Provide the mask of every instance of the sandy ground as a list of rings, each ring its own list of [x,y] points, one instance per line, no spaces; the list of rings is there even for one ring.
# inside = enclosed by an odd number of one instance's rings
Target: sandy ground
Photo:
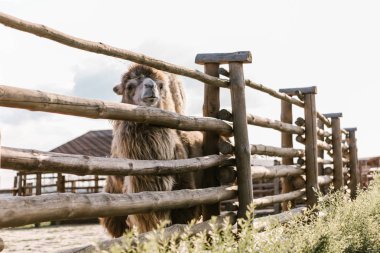
[[[101,226],[97,224],[93,224],[89,225],[72,225],[52,226],[40,228],[24,228],[0,229],[0,236],[3,240],[6,248],[0,253],[15,252],[19,253],[28,252],[50,253],[94,243],[105,240],[110,239]]]

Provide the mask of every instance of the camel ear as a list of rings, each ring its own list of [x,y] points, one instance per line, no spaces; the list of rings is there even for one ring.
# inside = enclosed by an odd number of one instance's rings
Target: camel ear
[[[123,95],[124,91],[124,86],[121,84],[117,84],[119,85],[116,85],[113,89],[114,92],[118,95]]]

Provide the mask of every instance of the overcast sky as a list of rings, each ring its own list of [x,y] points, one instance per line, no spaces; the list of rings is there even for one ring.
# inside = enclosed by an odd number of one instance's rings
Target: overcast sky
[[[84,1],[0,0],[0,11],[30,21],[43,24],[72,35],[90,40],[102,42],[141,53],[177,64],[202,70],[202,66],[194,65],[194,58],[197,53],[214,52],[228,52],[250,50],[253,55],[253,63],[245,65],[245,77],[275,89],[318,85],[317,108],[321,113],[343,112],[342,127],[358,127],[359,157],[380,155],[379,144],[380,136],[378,111],[380,44],[379,24],[380,20],[378,1],[233,1],[178,1]],[[78,50],[0,25],[0,84],[40,90],[69,95],[115,101],[120,99],[112,93],[112,88],[120,79],[121,74],[126,70],[130,62]],[[0,125],[2,137],[2,145],[21,148],[30,148],[48,151],[90,130],[111,128],[107,120],[94,120],[4,108],[0,108]],[[256,90],[247,90],[247,100],[250,113],[279,120],[280,101]],[[200,115],[203,97],[203,85],[197,81],[183,78],[188,96],[188,115]],[[250,143],[280,146],[280,134],[252,127],[250,133]],[[0,170],[0,187],[8,187],[11,183],[9,171]],[[230,96],[225,90],[222,97],[222,107],[230,107]],[[297,110],[297,115],[301,116],[303,111]]]

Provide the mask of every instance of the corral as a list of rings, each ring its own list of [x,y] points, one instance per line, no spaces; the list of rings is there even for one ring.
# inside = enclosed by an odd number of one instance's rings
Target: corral
[[[0,22],[7,26],[53,40],[72,47],[139,63],[161,70],[196,79],[204,83],[204,117],[192,117],[152,108],[73,97],[0,85],[0,106],[71,115],[90,118],[115,119],[146,123],[186,131],[205,131],[204,152],[203,157],[172,161],[150,160],[145,161],[88,156],[1,147],[1,167],[27,173],[60,173],[97,176],[106,175],[160,175],[204,170],[208,181],[206,189],[184,190],[168,192],[145,192],[133,194],[120,194],[92,193],[84,195],[73,193],[52,194],[38,196],[16,197],[1,200],[0,227],[12,227],[54,220],[62,220],[78,218],[92,218],[133,214],[149,211],[203,205],[203,223],[198,224],[197,231],[208,229],[207,223],[211,216],[222,217],[219,203],[224,200],[234,203],[225,209],[231,222],[236,222],[236,218],[244,218],[249,204],[253,203],[258,207],[290,202],[301,199],[309,209],[317,203],[316,189],[324,189],[332,183],[335,190],[348,186],[352,198],[355,198],[358,182],[358,164],[355,128],[342,129],[340,123],[341,113],[322,114],[317,111],[315,99],[317,92],[317,87],[309,87],[276,91],[244,78],[243,64],[253,61],[250,52],[241,52],[222,54],[198,54],[195,62],[204,65],[205,74],[128,51],[70,36],[44,26],[21,20],[4,14],[0,14]],[[274,120],[246,113],[245,92],[246,87],[260,91],[281,100],[281,121]],[[247,124],[273,129],[282,133],[282,147],[277,147],[248,143]],[[283,178],[282,193],[277,195],[254,198],[252,180],[271,180],[275,178]],[[265,166],[251,165],[251,155],[263,155],[283,158],[281,165]],[[230,90],[232,111],[221,110],[219,104],[219,88],[226,88]],[[296,121],[294,126],[293,105],[302,108],[304,113]],[[234,137],[234,143],[220,141],[220,136]],[[293,148],[294,135],[296,141],[304,145],[302,149]],[[167,228],[170,231],[181,231],[181,225]],[[299,213],[303,209],[295,208],[289,212]],[[107,249],[116,240],[103,244]],[[220,67],[224,64],[229,64],[229,70]],[[79,252],[90,249],[86,247],[72,252]],[[218,78],[224,75],[227,79]]]

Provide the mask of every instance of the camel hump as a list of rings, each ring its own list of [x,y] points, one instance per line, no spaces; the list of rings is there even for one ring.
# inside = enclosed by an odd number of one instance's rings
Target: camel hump
[[[186,105],[186,99],[182,81],[175,75],[170,73],[167,73],[169,84],[170,91],[175,105],[175,111],[180,114],[184,114],[185,109]]]

